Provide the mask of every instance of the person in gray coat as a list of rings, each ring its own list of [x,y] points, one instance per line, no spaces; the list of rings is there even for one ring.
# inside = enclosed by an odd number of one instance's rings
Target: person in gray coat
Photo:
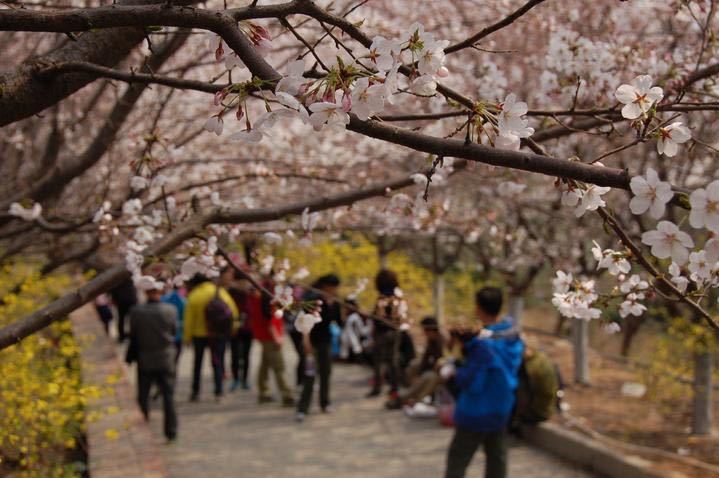
[[[149,420],[149,397],[152,384],[156,384],[163,398],[164,418],[164,433],[169,442],[175,440],[178,426],[174,400],[175,366],[175,343],[174,339],[178,325],[177,311],[174,306],[161,302],[162,290],[146,290],[147,303],[135,305],[130,312],[130,345],[127,356],[127,362],[137,361],[137,381],[138,391],[137,400],[146,420]]]

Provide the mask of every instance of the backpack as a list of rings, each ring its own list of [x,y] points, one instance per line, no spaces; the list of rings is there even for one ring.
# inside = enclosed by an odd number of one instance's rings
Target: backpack
[[[515,421],[526,423],[536,423],[548,420],[558,406],[558,393],[561,388],[561,378],[557,367],[546,354],[535,349],[530,357],[524,357],[519,372],[519,383],[516,394]]]
[[[205,319],[208,336],[213,337],[229,337],[232,331],[233,315],[230,307],[219,295],[220,287],[216,286],[215,294],[205,308]]]

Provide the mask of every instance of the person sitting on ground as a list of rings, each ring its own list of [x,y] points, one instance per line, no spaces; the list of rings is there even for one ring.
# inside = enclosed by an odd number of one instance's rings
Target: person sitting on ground
[[[502,291],[493,287],[485,287],[476,293],[477,316],[483,326],[480,334],[465,343],[463,365],[456,370],[454,381],[459,390],[454,416],[455,433],[449,448],[445,478],[462,478],[478,447],[483,444],[486,457],[485,476],[489,478],[504,478],[507,472],[506,429],[509,423],[514,405],[519,371],[524,347],[518,333],[512,333],[513,320],[508,317],[498,320],[502,304]]]
[[[390,400],[385,404],[388,409],[400,409],[402,405],[420,401],[427,396],[431,396],[442,381],[437,370],[437,366],[443,354],[444,348],[444,340],[435,317],[425,317],[420,323],[427,341],[424,352],[419,360],[414,362],[410,367],[411,384],[408,389],[400,393],[396,399]]]
[[[177,310],[172,305],[160,302],[162,289],[146,290],[147,303],[135,305],[129,312],[130,326],[130,344],[126,358],[129,363],[137,360],[137,383],[138,391],[137,400],[145,419],[149,421],[149,397],[152,384],[156,383],[163,398],[164,420],[164,434],[169,442],[176,439],[178,424],[174,401],[175,367],[175,357],[176,351],[174,341],[177,328]]]
[[[359,311],[357,301],[351,296],[345,300],[345,311],[346,319],[341,336],[341,343],[340,358],[351,363],[360,362],[366,352],[366,349],[371,331],[371,327]]]

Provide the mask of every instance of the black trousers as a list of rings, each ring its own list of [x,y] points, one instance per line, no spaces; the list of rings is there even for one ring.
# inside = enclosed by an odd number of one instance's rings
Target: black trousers
[[[249,370],[250,350],[253,336],[251,331],[240,330],[230,338],[231,358],[231,367],[233,378],[236,381],[242,380],[247,384],[249,377]],[[240,377],[240,368],[242,368],[242,374]]]
[[[118,340],[124,341],[128,334],[126,333],[125,324],[125,319],[130,310],[136,303],[135,302],[129,303],[121,302],[116,304],[117,308],[118,316]]]
[[[296,369],[296,386],[302,385],[305,377],[305,372],[304,374],[306,360],[304,350],[303,338],[301,333],[293,329],[290,332],[290,337],[293,343],[295,349],[298,356],[298,361]]]
[[[507,473],[507,457],[506,430],[495,432],[474,432],[457,428],[448,451],[445,478],[463,478],[467,468],[479,446],[483,444],[486,458],[485,467],[485,478],[505,478]]]
[[[223,393],[224,365],[224,360],[226,345],[226,338],[204,337],[193,337],[194,356],[192,390],[192,396],[198,396],[200,389],[200,384],[202,365],[205,348],[209,348],[214,381],[214,394],[220,397]]]
[[[397,392],[399,387],[400,376],[399,357],[400,335],[399,331],[392,330],[388,330],[378,335],[375,339],[373,351],[374,391],[381,391],[384,375],[386,373],[390,387],[390,392]]]
[[[163,398],[164,432],[167,439],[174,439],[177,434],[178,423],[174,400],[174,390],[175,376],[174,371],[169,370],[151,371],[142,370],[138,368],[138,403],[146,420],[149,420],[149,397],[152,384],[156,384]]]
[[[318,344],[313,344],[313,353],[316,363],[316,374],[319,376],[320,386],[319,394],[320,406],[323,410],[330,405],[330,379],[332,362],[331,347],[331,343],[320,343]],[[313,387],[315,378],[305,376],[303,380],[303,387],[298,406],[298,412],[307,413],[311,404]]]

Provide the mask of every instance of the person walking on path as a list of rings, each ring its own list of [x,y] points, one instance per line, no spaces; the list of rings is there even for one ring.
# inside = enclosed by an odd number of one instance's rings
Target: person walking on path
[[[253,287],[246,298],[247,310],[254,339],[261,345],[261,361],[258,376],[258,402],[262,404],[274,401],[269,388],[269,375],[271,370],[275,376],[275,379],[282,398],[283,406],[293,407],[295,403],[292,391],[287,385],[284,375],[285,365],[282,353],[283,329],[283,319],[277,316],[272,305],[272,296]],[[268,290],[272,290],[273,286],[270,281],[264,281],[262,287]]]
[[[178,325],[174,340],[175,340],[176,353],[175,358],[175,362],[176,364],[182,351],[183,333],[184,312],[186,300],[180,292],[179,287],[174,287],[171,291],[163,295],[161,299],[162,302],[172,305],[176,308],[178,316]]]
[[[131,308],[138,303],[137,294],[133,281],[129,279],[110,290],[110,294],[116,306],[118,314],[117,331],[118,329],[118,342],[123,342],[127,336],[125,319]]]
[[[247,302],[249,283],[241,274],[232,268],[228,268],[221,276],[222,285],[226,288],[234,301],[239,313],[238,323],[230,338],[231,368],[233,380],[229,391],[233,391],[241,387],[245,390],[249,390],[250,386],[249,378],[250,354],[252,339],[252,333],[247,312]],[[237,262],[237,258],[232,259]]]
[[[483,444],[486,457],[485,474],[486,478],[505,478],[507,473],[507,456],[506,433],[514,405],[519,372],[524,347],[511,317],[498,318],[502,304],[502,291],[493,287],[485,287],[476,293],[477,316],[483,326],[479,334],[468,339],[464,347],[464,362],[456,371],[454,381],[459,391],[454,416],[456,429],[448,451],[445,478],[463,478],[477,448]]]
[[[129,313],[130,329],[130,344],[127,357],[128,364],[137,360],[137,381],[138,391],[137,400],[145,419],[149,421],[149,397],[152,384],[156,384],[163,398],[164,424],[164,434],[168,441],[174,441],[177,435],[178,422],[174,401],[175,367],[175,348],[174,341],[177,328],[177,310],[172,305],[160,302],[162,291],[157,289],[146,291],[148,301],[144,304],[135,305]]]
[[[328,274],[319,278],[304,297],[303,302],[314,302],[318,305],[321,321],[315,324],[304,343],[304,353],[307,355],[311,354],[313,359],[312,365],[316,364],[316,370],[319,375],[319,400],[321,409],[323,413],[331,411],[330,402],[330,379],[332,360],[332,336],[330,327],[333,322],[341,327],[341,305],[337,298],[337,293],[340,283],[339,278],[333,274]],[[303,380],[303,388],[297,411],[297,420],[302,421],[309,410],[311,402],[314,380],[307,380]],[[311,374],[313,367],[309,368]]]
[[[376,276],[375,283],[379,296],[373,313],[374,323],[373,368],[374,369],[373,388],[367,396],[371,397],[380,395],[385,372],[388,377],[390,388],[390,400],[397,399],[400,380],[400,351],[402,335],[402,330],[406,330],[409,326],[407,315],[407,303],[402,297],[396,274],[389,270],[383,269]]]
[[[199,397],[202,365],[205,348],[209,347],[210,351],[214,382],[214,392],[216,400],[220,401],[223,394],[224,360],[227,338],[226,336],[215,336],[208,331],[206,314],[208,305],[217,297],[229,307],[232,317],[236,320],[238,316],[238,311],[232,298],[226,290],[210,281],[199,273],[188,282],[189,292],[185,308],[184,321],[184,343],[192,342],[194,354],[191,401],[197,401]]]

